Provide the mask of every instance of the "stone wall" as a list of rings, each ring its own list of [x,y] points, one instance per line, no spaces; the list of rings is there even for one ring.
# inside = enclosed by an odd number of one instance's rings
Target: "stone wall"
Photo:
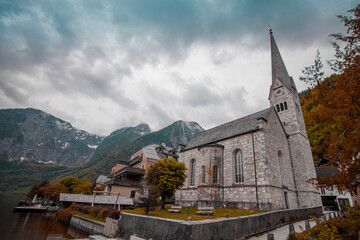
[[[99,235],[103,234],[104,229],[105,225],[104,223],[100,222],[90,219],[86,218],[76,215],[72,215],[70,222],[70,225],[81,230],[90,234],[91,235]]]
[[[188,150],[180,153],[180,162],[184,162],[188,169],[187,175],[188,177],[183,188],[175,193],[175,198],[177,203],[182,205],[189,204],[193,205],[197,202],[203,202],[206,197],[199,188],[206,189],[206,183],[205,186],[201,183],[201,166],[209,166],[209,156],[214,156],[215,149],[222,154],[221,158],[222,164],[218,162],[221,180],[218,191],[219,197],[214,201],[218,204],[221,200],[226,205],[236,206],[240,207],[247,206],[250,208],[256,207],[258,198],[258,206],[266,206],[266,208],[259,208],[266,210],[293,208],[298,208],[298,203],[294,178],[294,172],[291,160],[287,136],[275,111],[272,111],[267,121],[260,119],[258,123],[259,131],[238,136],[217,142],[223,148],[219,151],[219,147],[207,146]],[[234,164],[235,152],[240,149],[243,157],[244,177],[244,181],[240,183],[235,182]],[[194,186],[190,186],[189,181],[190,172],[191,168],[190,163],[193,159],[196,161],[195,178],[195,182]],[[255,164],[256,166],[256,177],[255,174]],[[279,162],[279,153],[281,157]]]
[[[122,212],[119,221],[119,226],[118,237],[126,239],[129,239],[132,234],[142,238],[149,239],[169,239],[173,240],[192,239],[215,239],[238,239],[264,232],[291,222],[295,222],[301,220],[308,219],[310,215],[318,216],[322,215],[322,207],[299,209],[287,210],[283,210],[271,212],[245,217],[227,218],[198,221],[184,221],[165,219],[148,216],[135,215]]]
[[[319,191],[314,186],[306,181],[310,179],[316,177],[315,167],[314,167],[312,155],[310,145],[308,139],[302,134],[298,133],[289,136],[289,144],[291,148],[291,153],[293,157],[293,162],[297,187],[299,198],[300,207],[318,206],[322,204],[320,195]]]

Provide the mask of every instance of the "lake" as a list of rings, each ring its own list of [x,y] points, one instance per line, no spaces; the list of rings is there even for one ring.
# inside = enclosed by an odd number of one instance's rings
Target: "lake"
[[[76,238],[84,238],[88,237],[88,234],[77,229],[62,223],[56,219],[55,213],[21,212],[17,212],[13,213],[13,207],[17,206],[18,202],[21,200],[25,200],[25,196],[6,194],[0,193],[0,240],[11,240],[46,240],[48,234],[61,234],[65,238],[73,239]]]

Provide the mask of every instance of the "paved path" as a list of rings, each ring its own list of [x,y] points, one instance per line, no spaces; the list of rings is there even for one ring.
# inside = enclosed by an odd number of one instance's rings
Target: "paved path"
[[[274,235],[274,240],[284,240],[288,237],[289,233],[289,225],[285,225],[285,226],[278,228],[263,234],[261,236],[249,238],[252,240],[267,240],[267,233],[273,233]],[[305,221],[294,222],[293,224],[296,232],[300,232],[302,231],[300,227],[301,226],[305,231]],[[313,220],[309,220],[310,226],[311,227],[315,226],[315,222]]]
[[[283,226],[268,232],[256,237],[252,237],[249,239],[254,240],[267,240],[267,233],[272,233],[274,236],[274,240],[286,240],[289,234],[289,225],[284,225],[286,226]],[[301,232],[303,228],[304,231],[305,229],[305,220],[293,223],[293,225],[295,229],[296,232]],[[315,221],[314,221],[311,219],[309,219],[310,227],[312,227],[316,225]],[[324,212],[328,219],[328,216],[329,212]],[[301,225],[302,229],[300,227]]]

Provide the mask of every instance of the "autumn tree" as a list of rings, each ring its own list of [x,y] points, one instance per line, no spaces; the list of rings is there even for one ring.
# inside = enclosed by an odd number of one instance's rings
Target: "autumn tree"
[[[149,186],[153,186],[156,190],[159,197],[161,197],[161,209],[164,209],[165,203],[166,198],[170,198],[174,196],[176,190],[183,186],[186,176],[185,172],[186,168],[184,163],[178,163],[175,159],[171,158],[165,158],[158,161],[149,168],[146,173],[145,177],[145,181]]]
[[[144,202],[144,210],[146,215],[150,214],[149,213],[149,211],[154,210],[157,204],[158,192],[157,188],[156,187],[152,182],[148,182],[145,180],[143,180],[140,185],[139,192],[141,196],[140,195],[140,199]]]
[[[77,179],[79,178],[69,176],[64,178],[59,181],[59,184],[65,187],[67,191],[67,192],[77,194],[81,193],[86,194],[92,194],[92,187],[88,180],[89,179]]]
[[[36,194],[37,196],[38,197],[43,198],[45,196],[44,191],[43,189],[49,185],[49,181],[47,180],[43,180],[40,184],[36,184],[32,187],[28,193],[27,198],[27,200],[29,200],[33,199]]]
[[[54,184],[48,185],[41,189],[44,195],[48,195],[50,200],[57,201],[59,199],[60,195],[60,193],[66,193],[67,191],[66,187],[58,183]]]
[[[355,182],[359,182],[360,178],[360,103],[360,56],[359,52],[360,34],[360,4],[354,9],[349,11],[355,15],[352,17],[338,16],[347,28],[347,34],[332,34],[339,43],[335,44],[336,59],[331,62],[333,69],[337,71],[337,74],[330,76],[313,88],[309,90],[310,95],[305,97],[303,106],[305,122],[308,128],[308,134],[314,151],[320,153],[333,160],[331,164],[342,170],[331,177],[324,178],[321,182],[325,181],[328,187],[335,186],[340,189],[347,189],[351,191],[355,191]],[[342,50],[340,47],[340,42],[346,45]]]

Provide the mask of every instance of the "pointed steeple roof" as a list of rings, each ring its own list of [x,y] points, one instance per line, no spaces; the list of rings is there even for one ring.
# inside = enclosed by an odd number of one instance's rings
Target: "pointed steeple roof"
[[[273,87],[276,79],[276,78],[280,79],[281,82],[290,90],[292,90],[292,88],[296,89],[296,87],[293,80],[289,75],[287,71],[279,50],[277,46],[271,29],[270,30],[270,36],[271,52],[271,56],[272,76],[272,83]]]

